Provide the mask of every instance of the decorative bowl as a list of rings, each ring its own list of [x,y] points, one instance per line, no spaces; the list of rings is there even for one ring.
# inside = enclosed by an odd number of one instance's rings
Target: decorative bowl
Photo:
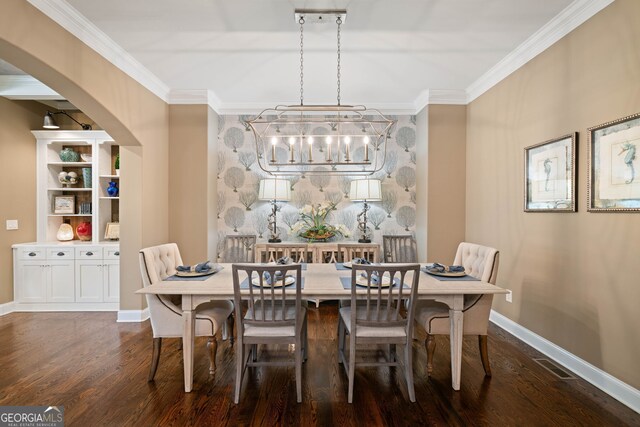
[[[76,172],[69,172],[63,171],[59,173],[58,178],[59,182],[64,185],[67,186],[78,184],[78,177]]]
[[[83,162],[91,162],[92,160],[92,155],[87,153],[81,153],[80,156]]]

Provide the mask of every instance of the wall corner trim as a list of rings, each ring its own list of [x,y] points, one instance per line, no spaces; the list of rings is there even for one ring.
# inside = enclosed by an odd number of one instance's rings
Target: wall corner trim
[[[492,309],[490,316],[490,321],[573,372],[577,375],[616,399],[636,412],[640,412],[640,391],[580,358],[522,326]]]
[[[149,317],[149,311],[148,307],[143,310],[119,310],[117,314],[117,323],[134,322],[141,322],[146,321]]]
[[[470,85],[466,88],[468,104],[514,72],[596,14],[615,0],[574,0],[573,2],[541,28]]]
[[[15,311],[15,306],[14,301],[10,301],[10,302],[2,304],[0,304],[0,316],[3,316],[11,313]]]

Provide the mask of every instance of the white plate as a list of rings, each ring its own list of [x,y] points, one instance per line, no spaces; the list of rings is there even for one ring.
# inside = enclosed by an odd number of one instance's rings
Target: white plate
[[[353,262],[347,262],[343,263],[343,266],[347,268],[351,269],[353,264],[351,263]],[[377,265],[377,263],[374,263],[370,264],[355,264],[360,266],[365,265],[369,266],[373,265]]]
[[[465,271],[457,272],[452,272],[446,271],[442,272],[434,270],[430,270],[427,266],[423,270],[423,271],[429,274],[438,276],[447,277],[461,277],[466,276],[466,272]]]
[[[266,279],[263,279],[263,286],[268,287],[282,287],[283,285],[283,281],[280,279],[276,280],[276,283],[273,285],[267,283]],[[286,276],[284,281],[284,286],[287,286],[295,283],[295,278],[292,276]],[[260,279],[261,278],[257,277],[253,279],[252,280],[252,284],[255,286],[261,286],[260,283]]]
[[[377,288],[380,287],[389,287],[391,282],[390,277],[386,274],[382,276],[382,282],[381,284],[377,284],[372,281],[370,285],[367,282],[367,278],[365,277],[360,276],[356,279],[356,283],[357,285],[366,287],[368,286]]]
[[[200,277],[214,274],[219,271],[216,269],[212,269],[212,270],[205,272],[186,272],[176,271],[175,275],[179,277]]]

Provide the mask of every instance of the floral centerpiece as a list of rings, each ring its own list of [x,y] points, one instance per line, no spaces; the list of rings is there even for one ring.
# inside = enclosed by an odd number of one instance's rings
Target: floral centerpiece
[[[335,209],[335,204],[328,202],[324,202],[316,205],[305,205],[299,212],[300,220],[292,226],[292,233],[311,241],[325,241],[337,235],[345,237],[349,237],[349,231],[346,226],[340,224],[335,226],[327,223],[327,218],[331,211]]]

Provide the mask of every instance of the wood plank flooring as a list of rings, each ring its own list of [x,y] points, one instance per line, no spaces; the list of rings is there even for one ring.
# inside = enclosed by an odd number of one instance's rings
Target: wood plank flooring
[[[356,371],[354,404],[347,404],[347,377],[337,361],[337,305],[325,301],[319,309],[309,309],[309,357],[303,368],[303,403],[296,404],[293,368],[251,368],[247,373],[239,405],[233,405],[232,395],[235,378],[234,350],[227,341],[219,343],[216,374],[209,376],[205,339],[196,341],[194,388],[192,393],[183,392],[182,357],[177,340],[164,340],[160,363],[154,383],[146,382],[151,356],[152,337],[149,323],[117,324],[113,313],[13,313],[0,318],[0,405],[64,405],[66,426],[229,425],[374,426],[378,425],[495,426],[565,426],[569,425],[604,426],[640,425],[639,415],[581,379],[560,380],[532,360],[540,354],[494,325],[490,328],[489,349],[493,378],[484,377],[475,337],[464,338],[462,387],[458,393],[451,389],[448,337],[438,337],[433,377],[426,378],[426,357],[423,334],[413,344],[415,384],[417,403],[409,403],[401,369],[391,368],[362,368]],[[261,356],[270,357],[287,353],[287,348],[262,349]],[[376,357],[376,349],[371,349],[367,354]]]

